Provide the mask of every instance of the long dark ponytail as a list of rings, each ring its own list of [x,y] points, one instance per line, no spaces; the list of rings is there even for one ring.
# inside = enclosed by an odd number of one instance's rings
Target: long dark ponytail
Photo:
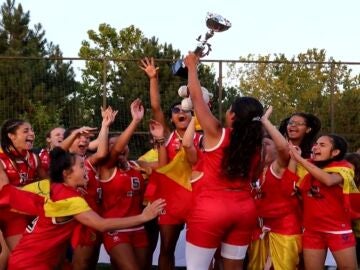
[[[231,112],[235,113],[235,118],[232,124],[231,136],[229,145],[224,150],[224,157],[222,161],[222,171],[225,176],[231,179],[238,177],[242,177],[247,178],[254,173],[250,171],[256,169],[251,165],[255,156],[259,155],[262,146],[263,132],[262,124],[259,120],[263,114],[263,106],[257,99],[250,97],[240,97],[235,100],[231,106]]]

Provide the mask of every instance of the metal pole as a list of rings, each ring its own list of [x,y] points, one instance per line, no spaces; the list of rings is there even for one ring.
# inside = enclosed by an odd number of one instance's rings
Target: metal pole
[[[220,59],[219,64],[219,75],[218,79],[219,89],[219,97],[218,101],[219,105],[219,116],[220,122],[222,119],[222,95],[223,89],[222,78],[223,74],[222,65],[223,63]]]
[[[104,58],[103,61],[103,80],[102,84],[103,88],[102,99],[102,107],[105,108],[106,108],[107,103],[106,96],[107,92],[106,88],[107,80],[107,62],[108,62],[106,58]]]
[[[331,133],[333,133],[335,132],[334,113],[334,94],[336,85],[335,84],[335,65],[334,61],[331,65],[330,74],[330,127]]]

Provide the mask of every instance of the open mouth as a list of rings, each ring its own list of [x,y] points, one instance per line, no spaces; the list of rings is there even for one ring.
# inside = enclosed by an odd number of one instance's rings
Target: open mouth
[[[78,145],[79,150],[84,151],[86,150],[86,146],[84,145]]]
[[[178,122],[182,122],[186,120],[186,117],[184,116],[179,116],[178,120],[180,121]]]
[[[30,149],[33,145],[33,141],[34,143],[33,139],[26,139],[25,144],[26,142],[26,144]]]

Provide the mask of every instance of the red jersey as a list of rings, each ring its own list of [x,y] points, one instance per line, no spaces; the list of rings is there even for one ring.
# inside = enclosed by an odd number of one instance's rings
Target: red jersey
[[[11,252],[9,263],[9,269],[55,269],[60,265],[60,261],[65,253],[69,241],[73,230],[77,223],[71,216],[59,218],[50,218],[40,215],[27,229],[16,248]],[[76,197],[80,197],[78,193],[72,188],[59,183],[51,183],[51,197],[52,201],[56,201]],[[83,210],[90,210],[87,206]]]
[[[102,192],[99,181],[98,173],[96,168],[90,163],[88,159],[85,159],[85,167],[87,172],[88,180],[86,191],[87,192],[84,196],[84,198],[87,202],[89,205],[95,212],[100,213],[101,209]]]
[[[9,179],[10,184],[17,186],[23,186],[30,183],[34,182],[37,174],[38,160],[36,154],[30,151],[26,151],[24,158],[26,161],[20,159],[14,160],[10,159],[4,152],[0,152],[0,160]]]
[[[104,179],[100,180],[102,191],[103,189],[103,200],[102,204],[103,208],[103,213],[102,213],[104,217],[124,217],[136,215],[142,213],[142,206],[143,198],[145,187],[145,181],[140,171],[135,169],[128,163],[130,168],[126,170],[122,170],[118,168],[115,168],[113,174],[109,179],[105,180]]]
[[[39,156],[42,168],[47,172],[48,172],[50,164],[50,151],[48,149],[44,148],[40,150]]]
[[[284,234],[301,234],[301,219],[300,202],[294,192],[294,186],[297,179],[296,175],[294,173],[292,182],[290,178],[290,172],[285,171],[282,177],[276,176],[272,169],[271,165],[264,173],[256,183],[254,183],[252,192],[254,196],[259,217],[263,218],[263,225],[269,228],[274,232]]]
[[[339,185],[327,186],[314,178],[313,178],[311,174],[307,174],[303,179],[300,188],[303,201],[303,222],[304,228],[314,231],[327,232],[346,231],[351,230],[351,223],[349,215],[345,210],[345,206],[343,188]],[[338,167],[342,166],[341,162],[336,162],[339,163]],[[332,162],[326,166],[332,166]],[[324,170],[326,170],[325,166]]]
[[[250,192],[250,181],[251,177],[249,175],[248,179],[239,178],[233,179],[227,179],[222,175],[221,171],[222,165],[221,166],[224,150],[230,143],[231,128],[222,128],[222,135],[218,145],[217,145],[211,149],[204,149],[204,152],[202,156],[203,162],[203,170],[204,174],[201,179],[201,187],[199,187],[199,190],[206,189],[212,189],[216,190],[221,189],[241,189]],[[251,166],[253,167],[256,165],[255,158]],[[259,154],[254,157],[259,159]]]
[[[171,133],[168,140],[167,141],[166,145],[167,155],[170,162],[176,155],[182,146],[182,139],[175,131]],[[199,145],[201,133],[195,133],[194,136],[194,146],[198,149],[199,149]]]

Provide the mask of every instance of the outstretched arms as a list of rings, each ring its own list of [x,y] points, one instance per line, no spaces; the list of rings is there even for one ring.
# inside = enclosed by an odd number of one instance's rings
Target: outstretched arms
[[[154,218],[161,213],[166,204],[163,199],[159,199],[148,205],[141,214],[134,216],[119,218],[103,218],[96,213],[92,210],[81,213],[74,216],[76,220],[85,225],[95,229],[102,232],[107,231],[119,229],[127,228],[142,224]]]

